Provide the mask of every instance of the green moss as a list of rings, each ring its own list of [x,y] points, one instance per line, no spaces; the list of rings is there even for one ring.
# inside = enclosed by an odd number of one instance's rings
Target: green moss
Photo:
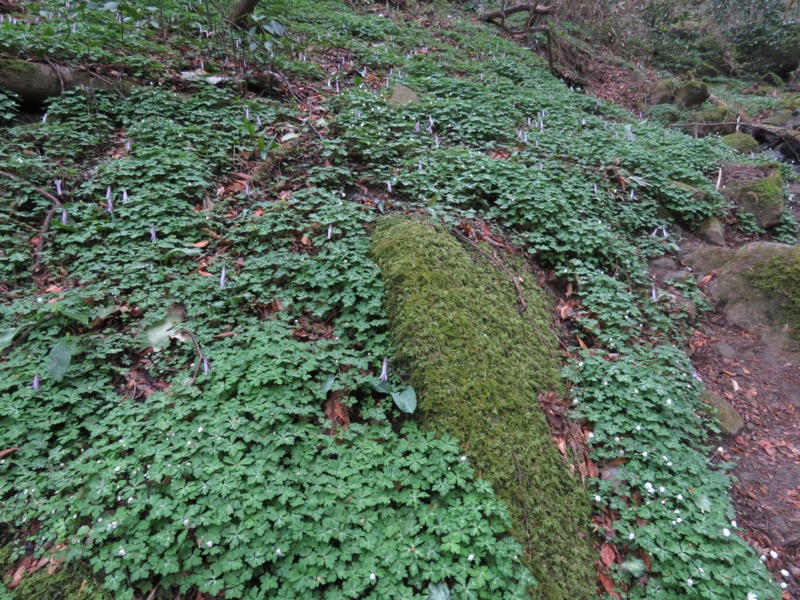
[[[775,255],[753,268],[750,273],[750,278],[756,288],[774,295],[781,301],[780,313],[772,317],[780,324],[787,324],[795,335],[800,334],[800,247],[795,247],[786,255]]]
[[[473,258],[451,237],[419,222],[389,217],[381,222],[374,234],[372,252],[381,269],[387,289],[387,305],[398,361],[410,370],[412,383],[420,393],[419,417],[423,427],[440,434],[446,433],[457,437],[479,473],[493,484],[496,494],[510,506],[513,522],[513,534],[528,552],[526,561],[541,585],[534,593],[537,598],[578,600],[595,596],[595,576],[587,493],[578,479],[570,473],[550,437],[550,431],[536,399],[538,394],[549,391],[563,392],[558,373],[559,362],[554,353],[555,339],[550,330],[550,304],[541,290],[533,284],[534,276],[523,277],[528,311],[518,312],[518,298],[508,274],[487,264],[480,253]]]
[[[780,170],[775,169],[772,174],[757,181],[746,185],[741,188],[741,193],[750,197],[755,204],[767,207],[783,207],[783,182]]]
[[[744,154],[749,154],[758,151],[758,142],[750,134],[742,133],[734,133],[722,137],[721,141],[728,146],[737,151]]]
[[[19,585],[11,590],[5,587],[5,580],[0,588],[0,597],[15,600],[83,600],[112,598],[111,594],[101,589],[100,583],[87,564],[74,561],[61,567],[56,573],[50,574],[46,567],[24,577]],[[12,570],[16,562],[12,557],[12,544],[0,547],[0,572],[4,575]],[[3,592],[9,594],[4,597]]]
[[[728,120],[728,115],[729,109],[725,106],[719,106],[698,112],[697,117],[698,121],[706,123],[722,123]]]

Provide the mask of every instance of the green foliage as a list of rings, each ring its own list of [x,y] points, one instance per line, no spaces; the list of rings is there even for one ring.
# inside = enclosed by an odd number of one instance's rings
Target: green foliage
[[[788,325],[793,333],[797,334],[800,330],[800,249],[795,248],[788,256],[776,256],[771,258],[765,263],[757,265],[749,275],[756,287],[771,294],[780,306],[781,320]]]
[[[0,88],[0,125],[9,122],[17,115],[19,98],[16,94],[3,88]]]
[[[588,541],[589,515],[586,493],[579,481],[568,473],[557,450],[551,442],[549,428],[537,405],[538,394],[560,390],[555,359],[552,355],[548,301],[535,286],[526,286],[527,312],[519,314],[514,287],[504,272],[490,266],[480,255],[473,260],[450,236],[411,220],[391,218],[380,222],[375,232],[372,250],[387,286],[387,304],[398,360],[411,371],[411,380],[423,396],[418,412],[424,429],[457,437],[471,463],[491,482],[499,497],[509,504],[514,522],[513,534],[526,550],[526,560],[540,584],[535,598],[589,598],[594,588],[591,545]],[[532,274],[522,269],[521,279],[532,279]]]
[[[778,594],[767,573],[752,568],[753,552],[736,533],[733,507],[726,493],[728,482],[721,469],[708,460],[700,440],[704,437],[704,425],[700,418],[703,408],[699,398],[703,386],[690,375],[691,367],[681,349],[666,345],[635,348],[629,347],[618,353],[582,352],[579,360],[568,367],[563,374],[573,383],[572,394],[580,415],[593,425],[592,441],[595,459],[614,463],[613,476],[598,482],[597,503],[619,513],[620,518],[614,522],[615,531],[631,550],[641,549],[654,559],[651,572],[658,574],[657,580],[645,587],[634,578],[627,598],[662,598],[685,597],[702,598],[743,597],[752,592],[760,598],[776,598]]]

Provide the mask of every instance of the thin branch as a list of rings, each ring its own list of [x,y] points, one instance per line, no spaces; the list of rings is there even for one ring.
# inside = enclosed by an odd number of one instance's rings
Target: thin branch
[[[63,207],[62,203],[56,196],[37,186],[32,186],[37,192],[50,201],[53,205],[46,214],[42,227],[40,228],[36,251],[36,256],[33,267],[34,272],[38,271],[40,267],[41,255],[44,249],[45,237],[49,230],[49,227],[56,210]],[[24,180],[14,174],[4,171],[0,171],[0,175],[16,181],[24,182]]]
[[[207,356],[203,353],[195,335],[191,332],[185,329],[181,329],[178,333],[187,335],[193,343],[198,356],[198,358],[193,375],[190,381],[190,385],[194,385],[199,373],[201,367],[207,360]]]

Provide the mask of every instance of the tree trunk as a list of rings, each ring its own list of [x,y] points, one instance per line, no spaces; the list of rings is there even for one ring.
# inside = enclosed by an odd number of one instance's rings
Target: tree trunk
[[[239,0],[230,17],[230,21],[240,28],[245,29],[247,17],[252,13],[260,0]]]

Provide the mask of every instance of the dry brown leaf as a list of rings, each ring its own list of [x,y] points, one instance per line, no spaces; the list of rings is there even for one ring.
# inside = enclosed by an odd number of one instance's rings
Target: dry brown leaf
[[[204,248],[208,246],[209,242],[208,240],[203,240],[193,244],[194,248]]]
[[[601,547],[600,552],[601,559],[603,563],[607,566],[609,566],[615,562],[616,558],[616,554],[614,546],[608,543],[604,543]]]

